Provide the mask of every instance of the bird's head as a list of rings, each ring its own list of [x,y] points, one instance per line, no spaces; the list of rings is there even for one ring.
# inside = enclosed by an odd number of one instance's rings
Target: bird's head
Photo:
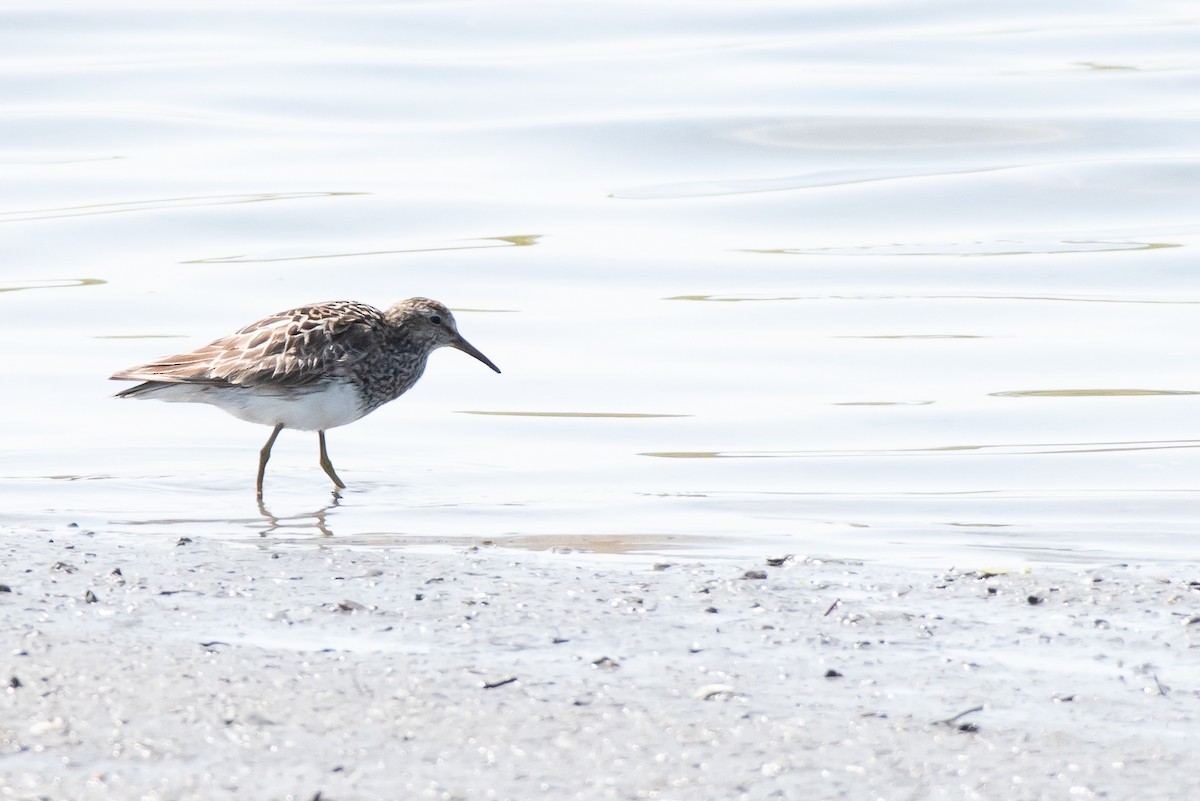
[[[414,339],[425,344],[432,350],[441,347],[451,347],[467,353],[482,362],[497,373],[502,371],[458,332],[456,321],[450,310],[442,303],[427,298],[415,297],[396,303],[385,312],[385,318],[390,325],[401,328]]]

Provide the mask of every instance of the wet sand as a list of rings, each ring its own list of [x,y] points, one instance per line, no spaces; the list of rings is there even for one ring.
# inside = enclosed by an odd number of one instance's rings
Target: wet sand
[[[484,548],[424,552],[205,540],[138,539],[69,527],[55,533],[0,530],[1,613],[0,798],[33,799],[748,799],[1181,799],[1200,795],[1194,745],[1200,719],[1200,574],[1177,567],[1042,568],[1000,575],[803,558],[697,562]]]

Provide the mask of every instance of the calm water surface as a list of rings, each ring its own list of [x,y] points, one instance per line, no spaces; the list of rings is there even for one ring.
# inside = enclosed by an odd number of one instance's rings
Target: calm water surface
[[[0,527],[14,537],[61,531],[70,524],[145,537],[206,536],[418,548],[480,542],[677,555],[822,554],[945,564],[1196,560],[1200,555],[1200,273],[1193,248],[1200,243],[1200,13],[1193,3],[732,2],[476,3],[50,3],[9,3],[0,16],[0,323],[6,369]],[[206,407],[112,401],[112,371],[205,343],[268,313],[311,301],[346,298],[384,304],[421,293],[455,307],[463,333],[505,370],[499,377],[461,353],[441,351],[410,395],[329,437],[332,458],[351,488],[333,499],[310,433],[285,432],[275,448],[263,510],[253,499],[254,462],[268,432]]]

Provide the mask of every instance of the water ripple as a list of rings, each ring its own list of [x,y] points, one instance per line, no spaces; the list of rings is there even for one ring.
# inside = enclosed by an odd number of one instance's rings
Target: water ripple
[[[998,456],[1044,455],[1200,448],[1200,440],[1165,440],[1161,441],[1138,441],[975,445],[953,445],[906,449],[869,449],[769,451],[694,451],[644,452],[637,455],[661,458],[686,459],[831,458],[859,458],[979,455]]]
[[[738,295],[705,295],[701,294],[669,296],[663,300],[718,302],[756,302],[844,300],[853,301],[930,300],[1034,301],[1096,303],[1187,305],[1200,304],[1200,300],[1191,299],[1173,300],[1150,298],[1136,298],[1113,296],[1057,295],[955,294],[932,294],[865,293],[859,294],[759,295],[752,294]]]
[[[18,282],[14,285],[0,286],[0,292],[10,292],[37,289],[48,289],[102,285],[108,282],[104,280],[93,278],[80,278],[76,279],[50,279],[46,280]]]
[[[771,254],[859,256],[922,256],[990,257],[995,256],[1041,255],[1152,250],[1182,247],[1181,243],[1153,242],[1071,241],[1028,242],[999,240],[962,243],[922,244],[898,244],[845,247],[811,248],[749,249],[744,252]]]
[[[290,193],[260,193],[229,195],[195,196],[146,200],[4,212],[0,212],[0,223],[29,221],[84,216],[206,206],[261,202],[281,200],[306,199],[368,194],[360,192],[294,192]]]
[[[489,244],[462,244],[417,248],[388,249],[351,252],[337,252],[270,257],[266,256],[252,257],[243,255],[194,259],[180,262],[186,264],[266,263],[401,254],[497,248],[526,247],[536,245],[542,234],[527,234],[490,237],[483,237],[478,240],[463,240],[470,242],[488,241]],[[494,241],[500,244],[490,244]]]
[[[625,188],[613,191],[609,196],[616,199],[645,200],[675,199],[722,196],[843,186],[856,184],[969,174],[1014,169],[1025,165],[999,165],[935,171],[914,168],[883,171],[868,169],[823,170],[799,175],[772,178],[695,181]]]
[[[572,418],[607,418],[630,419],[653,418],[673,418],[689,417],[693,415],[683,414],[657,413],[596,412],[529,411],[499,411],[477,410],[460,410],[455,413],[477,415],[500,416],[535,417]]]
[[[1200,394],[1200,391],[1143,389],[1126,388],[1122,389],[1067,389],[1008,391],[989,393],[992,397],[1104,397],[1192,395]]]

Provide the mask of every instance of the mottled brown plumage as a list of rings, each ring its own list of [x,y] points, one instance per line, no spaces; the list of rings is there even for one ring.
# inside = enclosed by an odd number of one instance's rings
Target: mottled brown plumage
[[[212,404],[244,420],[273,426],[273,433],[261,452],[257,485],[260,498],[265,467],[275,438],[283,428],[318,431],[322,466],[338,488],[344,488],[326,454],[324,431],[354,421],[404,393],[422,376],[429,354],[441,347],[454,347],[475,357],[498,373],[499,369],[459,334],[453,315],[442,303],[424,298],[413,298],[397,303],[385,311],[354,301],[336,301],[306,306],[268,316],[206,346],[113,374],[112,379],[144,382],[120,392],[117,396]]]

